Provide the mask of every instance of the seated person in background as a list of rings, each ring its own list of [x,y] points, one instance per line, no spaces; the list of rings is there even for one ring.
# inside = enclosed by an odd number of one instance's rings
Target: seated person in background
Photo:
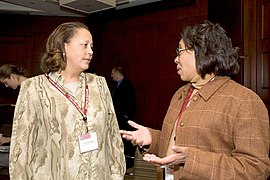
[[[5,84],[6,87],[9,87],[13,89],[17,89],[18,85],[19,87],[23,81],[27,79],[27,77],[25,75],[25,70],[24,72],[23,68],[17,68],[17,67],[13,65],[5,64],[0,67],[0,82]]]
[[[6,87],[9,87],[13,89],[17,89],[21,84],[21,83],[28,78],[25,76],[25,72],[23,68],[17,68],[17,67],[13,65],[5,64],[0,67],[0,82],[5,84]],[[0,153],[0,168],[3,167],[8,167],[9,165],[9,153]],[[9,145],[11,138],[9,137],[1,137],[0,140],[0,146],[5,145]]]

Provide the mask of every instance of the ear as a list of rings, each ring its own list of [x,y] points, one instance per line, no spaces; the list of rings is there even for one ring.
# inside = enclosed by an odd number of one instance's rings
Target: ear
[[[14,79],[12,80],[16,79],[16,75],[14,74],[10,74],[10,79]]]

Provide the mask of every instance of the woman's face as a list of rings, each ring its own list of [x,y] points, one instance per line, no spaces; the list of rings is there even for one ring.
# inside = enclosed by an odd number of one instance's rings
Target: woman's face
[[[6,87],[9,87],[13,89],[17,89],[17,88],[19,85],[19,83],[16,75],[12,74],[11,73],[10,78],[7,78],[2,81],[2,83],[4,83]]]
[[[179,52],[177,56],[174,61],[176,63],[177,67],[177,72],[180,76],[180,78],[184,81],[191,81],[194,77],[198,75],[198,74],[196,70],[195,59],[195,54],[194,50],[191,50],[185,49],[186,47],[182,39],[181,39],[179,43],[178,52]]]
[[[81,29],[77,29],[77,31],[74,36],[70,40],[70,42],[66,43],[65,44],[65,50],[66,58],[67,62],[66,71],[75,72],[83,72],[83,71],[88,69],[93,55],[93,49],[92,51],[93,46],[93,42],[91,33],[87,30],[83,28],[79,28]]]

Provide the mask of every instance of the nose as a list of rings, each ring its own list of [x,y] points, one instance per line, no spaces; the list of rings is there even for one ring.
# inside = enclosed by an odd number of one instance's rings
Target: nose
[[[89,47],[86,49],[88,49],[87,53],[92,55],[93,54],[93,50],[90,44]]]
[[[179,56],[175,56],[177,57],[174,59],[174,61],[177,65],[179,62]]]

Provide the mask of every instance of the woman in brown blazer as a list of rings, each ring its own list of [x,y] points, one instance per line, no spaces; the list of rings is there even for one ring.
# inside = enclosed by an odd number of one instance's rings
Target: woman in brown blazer
[[[138,145],[144,153],[143,159],[151,163],[158,165],[158,177],[168,180],[175,179],[209,179],[218,180],[227,179],[259,180],[267,179],[270,171],[269,156],[269,121],[268,112],[263,102],[258,95],[251,90],[235,82],[231,78],[239,72],[238,55],[224,29],[218,24],[214,24],[208,21],[205,21],[194,26],[189,26],[185,28],[181,34],[181,39],[176,50],[177,55],[174,61],[177,66],[177,72],[182,80],[189,82],[184,86],[179,88],[172,98],[163,123],[162,130],[156,130],[139,125],[129,120],[130,125],[138,130],[134,131],[120,131],[123,137]]]

